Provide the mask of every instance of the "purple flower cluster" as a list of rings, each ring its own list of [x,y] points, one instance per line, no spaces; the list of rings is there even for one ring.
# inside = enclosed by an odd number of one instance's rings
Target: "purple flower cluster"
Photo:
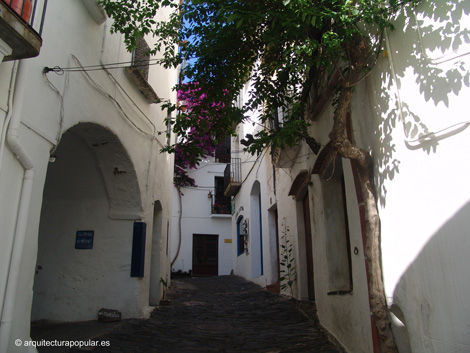
[[[194,180],[187,175],[187,170],[196,168],[200,157],[213,156],[218,146],[213,134],[214,128],[221,116],[221,111],[226,105],[222,102],[218,102],[210,101],[209,95],[200,88],[198,83],[188,83],[181,86],[177,93],[178,105],[180,109],[179,119],[185,123],[186,130],[175,146],[175,178],[174,182],[177,187],[190,186],[195,186]]]

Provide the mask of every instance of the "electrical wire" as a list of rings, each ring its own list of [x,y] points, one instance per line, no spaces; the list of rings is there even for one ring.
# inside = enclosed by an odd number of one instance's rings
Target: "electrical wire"
[[[104,70],[108,75],[111,79],[121,90],[132,103],[136,108],[149,123],[153,126],[154,130],[154,134],[155,134],[157,130],[155,125],[151,120],[142,110],[135,102],[126,91],[115,77],[105,68]],[[163,148],[164,147],[160,142],[161,147]]]
[[[65,71],[66,72],[85,72],[103,70],[119,69],[124,68],[131,66],[136,67],[144,67],[144,66],[161,64],[163,59],[148,59],[150,60],[136,61],[130,61],[114,63],[95,65],[81,65],[74,67],[69,67],[63,68],[59,66],[49,67],[44,67],[43,72],[46,73],[53,72],[59,75],[63,75]]]
[[[185,186],[180,188],[183,189],[189,189],[193,190],[202,191],[212,190],[216,187],[214,186],[201,186],[197,185],[195,186]]]
[[[260,168],[262,164],[262,162],[267,153],[268,149],[269,148],[265,148],[263,152],[262,151],[262,156],[258,164],[258,167],[256,173],[256,179],[258,179],[258,173]]]
[[[125,64],[130,64],[134,67],[153,65],[159,64],[162,59],[154,59],[142,61],[129,61],[106,64],[84,66],[77,57],[72,54],[71,57],[77,62],[78,66],[72,66],[65,68],[58,66],[52,68],[48,67],[44,67],[43,72],[45,74],[53,72],[59,75],[62,75],[67,72],[81,72],[85,74],[90,82],[104,95],[113,101],[121,112],[132,125],[142,133],[155,139],[161,148],[165,147],[158,139],[155,135],[157,131],[155,124],[151,120],[134,101],[118,81],[108,70],[130,67]],[[110,78],[120,89],[142,115],[154,128],[154,134],[152,135],[144,131],[134,123],[124,111],[119,102],[107,92],[86,73],[92,71],[97,71],[100,70],[106,72]],[[49,84],[52,88],[50,81],[46,78]],[[59,95],[61,94],[57,91]]]
[[[62,94],[58,89],[47,77],[47,73],[43,70],[43,75],[47,83],[50,87],[56,94],[59,98],[60,102],[59,123],[59,129],[57,133],[56,141],[49,153],[51,157],[56,150],[60,142],[62,135],[64,123],[65,115],[65,111],[64,104],[66,89],[67,91],[69,80],[68,82],[69,77],[67,75],[65,82],[64,88]],[[70,57],[69,60],[70,62]]]
[[[158,140],[155,135],[150,134],[138,126],[134,122],[127,114],[124,110],[120,103],[102,87],[90,76],[86,70],[82,70],[83,73],[87,78],[92,85],[102,94],[113,102],[120,112],[132,126],[136,129],[141,133],[151,139],[156,139],[159,145],[164,146]],[[80,60],[76,56],[72,54],[71,57],[77,62],[80,67],[82,67]]]
[[[270,144],[268,144],[268,145],[264,147],[263,151],[259,154],[254,162],[253,166],[252,166],[244,179],[241,183],[242,186],[245,181],[246,181],[256,165],[260,159],[265,154],[270,146]]]
[[[197,168],[191,169],[185,169],[179,166],[175,165],[175,167],[176,167],[183,171],[187,173],[199,171],[200,170],[207,167],[216,165],[217,164],[231,164],[229,163],[224,163],[208,162],[208,163],[200,167],[198,166]],[[256,163],[256,160],[251,160],[249,161],[240,162],[240,164]]]

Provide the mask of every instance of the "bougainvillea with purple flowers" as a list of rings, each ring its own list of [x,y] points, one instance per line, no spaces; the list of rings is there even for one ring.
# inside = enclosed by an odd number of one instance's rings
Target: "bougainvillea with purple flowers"
[[[222,137],[219,126],[221,121],[224,121],[225,107],[227,103],[223,101],[215,101],[211,100],[210,92],[204,92],[198,83],[187,83],[181,84],[177,92],[178,106],[178,115],[173,127],[178,136],[178,141],[171,147],[175,155],[175,169],[174,184],[178,187],[191,186],[195,186],[194,179],[190,178],[187,173],[191,169],[196,168],[198,163],[204,158],[210,156],[214,156],[220,140],[227,134],[226,130]],[[225,96],[223,91],[221,97]]]

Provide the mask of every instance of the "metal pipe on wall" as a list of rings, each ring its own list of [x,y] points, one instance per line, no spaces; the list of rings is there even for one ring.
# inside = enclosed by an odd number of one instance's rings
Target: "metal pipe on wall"
[[[14,94],[12,113],[12,117],[8,127],[7,138],[7,143],[25,170],[23,180],[15,230],[14,234],[13,245],[10,257],[5,298],[2,306],[0,332],[0,352],[7,352],[9,347],[12,326],[13,322],[19,278],[25,240],[35,172],[34,169],[34,164],[21,143],[19,136],[19,129],[21,121],[21,115],[27,81],[27,68],[28,64],[21,60],[18,69],[16,87]]]

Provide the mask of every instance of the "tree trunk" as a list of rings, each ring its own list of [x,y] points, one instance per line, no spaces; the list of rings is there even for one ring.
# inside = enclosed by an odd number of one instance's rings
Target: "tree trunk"
[[[340,156],[357,162],[361,192],[364,200],[366,231],[365,253],[369,282],[369,299],[370,309],[375,321],[378,330],[382,352],[389,353],[394,353],[398,351],[391,327],[391,323],[388,313],[382,274],[380,251],[380,223],[377,205],[372,179],[372,160],[369,152],[356,146],[346,136],[346,122],[353,94],[353,85],[362,74],[364,65],[370,53],[369,46],[365,38],[359,37],[348,49],[350,56],[351,69],[348,78],[342,82],[339,97],[334,115],[334,124],[329,136],[332,143],[332,147]]]
[[[334,126],[330,134],[330,138],[334,148],[340,156],[356,161],[358,165],[359,178],[362,196],[364,201],[366,229],[365,239],[366,237],[365,252],[369,281],[369,296],[370,310],[374,316],[380,339],[382,352],[390,353],[398,351],[391,328],[391,324],[388,312],[384,288],[381,265],[379,236],[380,238],[380,228],[378,210],[373,185],[371,172],[372,162],[369,152],[359,148],[352,143],[346,136],[345,128],[346,126],[346,119],[352,97],[353,87],[344,87],[340,94],[337,108],[334,115]]]

